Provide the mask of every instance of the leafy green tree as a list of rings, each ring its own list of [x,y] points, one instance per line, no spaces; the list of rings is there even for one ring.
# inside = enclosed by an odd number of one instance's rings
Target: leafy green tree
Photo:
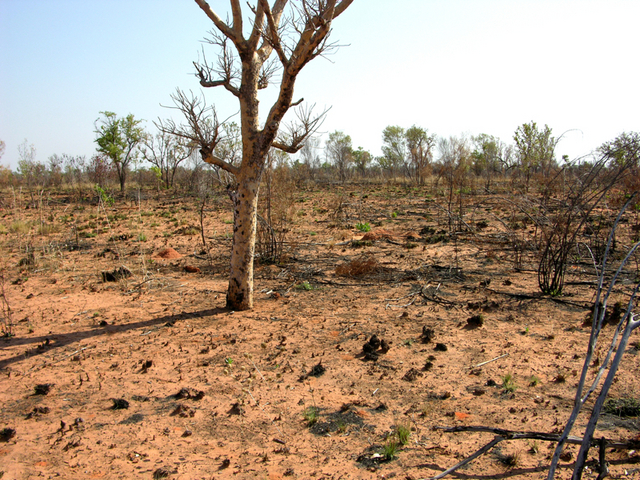
[[[525,192],[528,192],[532,175],[539,172],[545,177],[549,176],[553,167],[556,166],[555,157],[555,148],[558,140],[553,137],[551,128],[545,125],[543,129],[539,129],[536,123],[532,122],[519,126],[514,134],[514,138],[518,160],[518,167],[524,178],[524,183]]]
[[[364,150],[363,147],[358,147],[358,149],[352,151],[352,157],[353,163],[356,169],[363,178],[366,174],[366,172],[368,167],[372,161],[372,157],[369,151]]]
[[[387,126],[383,131],[382,159],[378,162],[382,168],[389,171],[393,178],[401,169],[405,175],[423,185],[430,171],[433,158],[433,152],[436,142],[436,135],[428,133],[426,129],[414,125],[408,129],[398,126]]]
[[[599,147],[598,151],[612,162],[620,166],[634,167],[639,165],[640,155],[640,133],[636,132],[624,132],[613,140],[606,142]]]
[[[132,113],[123,118],[118,118],[116,114],[112,112],[99,112],[102,116],[95,121],[95,131],[96,137],[95,141],[98,145],[97,151],[106,156],[112,163],[116,171],[119,181],[121,191],[124,191],[129,169],[131,162],[137,160],[139,153],[139,147],[141,143],[146,137],[144,130],[140,125],[143,120],[136,120]]]
[[[329,138],[326,143],[325,148],[327,159],[337,168],[339,177],[342,182],[346,181],[349,171],[349,167],[353,160],[353,151],[351,137],[340,131],[335,131],[329,135]]]
[[[405,166],[406,156],[406,141],[404,128],[397,126],[387,126],[382,133],[383,142],[382,151],[384,160],[381,164],[381,168],[388,170],[392,178],[397,174],[397,171]]]
[[[607,160],[610,167],[627,169],[630,172],[623,178],[623,187],[626,194],[640,190],[640,133],[636,132],[624,132],[613,140],[606,142],[597,149],[601,155]]]
[[[485,188],[489,189],[491,185],[491,179],[503,169],[509,163],[510,148],[504,144],[501,140],[496,137],[486,134],[481,134],[472,138],[474,146],[472,154],[472,168],[475,175],[479,177],[484,177],[485,181]]]

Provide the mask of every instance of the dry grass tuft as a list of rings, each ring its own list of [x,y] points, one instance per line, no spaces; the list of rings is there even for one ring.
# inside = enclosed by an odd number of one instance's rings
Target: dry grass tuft
[[[340,276],[349,277],[359,277],[370,274],[375,274],[381,270],[381,266],[376,258],[369,256],[362,256],[347,262],[349,263],[342,264],[336,267],[336,274]]]

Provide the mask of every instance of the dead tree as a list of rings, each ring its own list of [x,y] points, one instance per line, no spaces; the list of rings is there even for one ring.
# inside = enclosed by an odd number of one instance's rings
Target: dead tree
[[[234,175],[237,182],[227,188],[233,203],[234,223],[229,285],[227,295],[227,307],[234,310],[247,310],[253,307],[253,263],[259,188],[270,148],[274,147],[289,153],[294,153],[301,149],[305,140],[318,126],[323,115],[313,117],[311,109],[297,110],[298,122],[281,132],[281,123],[288,110],[302,103],[302,99],[294,100],[294,87],[297,76],[310,61],[336,48],[335,44],[328,43],[332,21],[349,7],[353,0],[275,0],[271,6],[268,0],[258,0],[256,5],[250,5],[250,27],[245,38],[245,17],[240,0],[230,0],[231,20],[223,21],[204,0],[194,0],[215,25],[208,42],[218,48],[216,63],[209,63],[205,56],[202,62],[194,64],[201,87],[223,87],[238,99],[240,110],[240,124],[242,140],[242,161],[237,167],[214,154],[215,147],[221,139],[219,125],[213,109],[208,109],[202,101],[179,92],[174,97],[177,106],[186,115],[187,125],[165,124],[165,129],[198,143],[203,160]],[[278,94],[265,119],[260,119],[258,92],[277,81]]]

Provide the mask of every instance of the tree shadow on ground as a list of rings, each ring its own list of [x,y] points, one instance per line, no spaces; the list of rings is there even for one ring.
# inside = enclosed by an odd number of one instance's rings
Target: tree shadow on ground
[[[223,308],[214,308],[189,313],[185,312],[132,323],[100,326],[89,330],[78,331],[62,334],[52,334],[44,336],[30,337],[11,337],[0,340],[0,352],[18,346],[36,344],[36,346],[13,356],[0,360],[0,371],[17,362],[51,352],[71,344],[96,337],[161,325],[168,326],[173,326],[177,321],[218,315],[227,311]],[[58,359],[49,360],[55,362],[67,357],[62,357]]]

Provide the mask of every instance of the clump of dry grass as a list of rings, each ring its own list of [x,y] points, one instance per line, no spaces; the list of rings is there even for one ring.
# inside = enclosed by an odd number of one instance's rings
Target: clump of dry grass
[[[365,275],[374,274],[380,271],[381,267],[377,259],[371,256],[363,256],[350,260],[352,261],[336,266],[336,274],[340,276],[349,277],[360,277]]]

